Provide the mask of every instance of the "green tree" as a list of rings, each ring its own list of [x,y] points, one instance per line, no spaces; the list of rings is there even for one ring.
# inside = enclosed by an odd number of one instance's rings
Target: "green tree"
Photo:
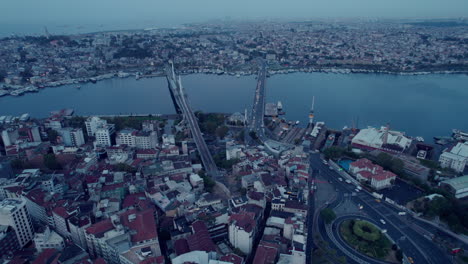
[[[229,130],[230,129],[226,126],[225,125],[218,127],[216,130],[216,134],[219,138],[223,139],[227,134]]]
[[[334,220],[336,219],[336,215],[334,211],[330,208],[325,208],[320,211],[320,215],[322,219],[323,219],[325,223],[330,224]]]
[[[342,148],[337,146],[333,146],[324,150],[323,153],[327,159],[331,159],[335,160],[338,159],[343,156],[345,150]]]
[[[23,160],[19,159],[15,159],[11,161],[11,167],[14,169],[21,170],[25,168],[25,162]]]
[[[57,143],[57,139],[59,135],[58,132],[52,129],[49,129],[47,132],[48,138],[51,143]]]
[[[53,170],[59,170],[61,169],[61,165],[57,162],[56,157],[54,153],[50,153],[45,155],[44,156],[44,164],[48,169]]]

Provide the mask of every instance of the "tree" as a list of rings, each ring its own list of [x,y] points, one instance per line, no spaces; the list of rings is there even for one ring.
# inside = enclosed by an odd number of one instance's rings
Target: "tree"
[[[7,72],[4,70],[0,70],[0,82],[3,82],[4,80],[7,76]]]
[[[334,146],[328,148],[323,151],[324,154],[327,159],[331,159],[335,160],[341,157],[342,157],[343,153],[344,153],[344,149],[340,147]]]
[[[50,153],[45,155],[44,156],[44,164],[48,169],[53,170],[59,170],[61,169],[61,165],[57,162],[56,157],[54,153]]]
[[[224,125],[219,127],[216,130],[216,134],[219,138],[223,139],[227,134],[229,130],[227,126]]]
[[[52,129],[49,129],[47,132],[48,137],[49,141],[53,143],[57,143],[57,139],[59,135],[58,132]]]
[[[14,169],[21,170],[25,168],[25,164],[23,160],[19,159],[15,159],[11,161],[11,167]]]
[[[322,219],[323,219],[326,224],[330,224],[332,222],[336,219],[336,215],[334,211],[330,208],[325,208],[320,211],[320,215]]]

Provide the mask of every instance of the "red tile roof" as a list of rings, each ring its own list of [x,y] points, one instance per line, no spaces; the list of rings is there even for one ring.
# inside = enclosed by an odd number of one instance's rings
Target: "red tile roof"
[[[53,264],[58,263],[58,258],[60,255],[58,250],[52,248],[47,248],[40,254],[38,256],[32,263],[33,264]]]
[[[243,258],[233,253],[221,257],[220,260],[221,261],[230,262],[234,264],[242,264],[243,262]]]
[[[204,222],[200,221],[197,221],[192,224],[192,228],[194,232],[194,234],[190,235],[187,239],[188,244],[190,249],[190,251],[195,251],[216,252],[216,247],[211,238],[208,230]]]
[[[88,234],[92,234],[97,237],[102,237],[103,234],[108,231],[114,229],[114,227],[110,219],[107,219],[100,222],[94,224],[87,228],[86,227],[86,231]]]
[[[175,241],[174,245],[174,249],[177,256],[190,252],[189,246],[187,240],[184,238],[183,238]]]
[[[131,234],[131,241],[135,243],[145,241],[143,240],[157,239],[158,235],[157,236],[157,231],[156,222],[154,216],[154,209],[148,209],[141,211],[137,211],[135,208],[126,212],[121,215],[121,224],[136,232]],[[130,219],[129,215],[134,215],[135,219]]]
[[[230,224],[234,224],[245,231],[249,233],[252,232],[256,225],[256,223],[254,217],[255,213],[244,212],[243,212],[236,214],[232,214],[229,219]]]
[[[259,245],[255,254],[254,258],[253,263],[258,264],[275,264],[278,252],[279,251],[275,248],[262,245]]]

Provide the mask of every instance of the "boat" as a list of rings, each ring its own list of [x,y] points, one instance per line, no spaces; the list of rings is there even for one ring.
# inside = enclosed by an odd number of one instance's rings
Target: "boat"
[[[77,85],[76,88],[76,89],[80,90],[78,89],[81,89],[81,86]]]
[[[240,78],[240,74],[236,74],[236,77],[239,78]]]
[[[453,132],[452,137],[457,140],[462,141],[468,141],[468,132],[465,132],[457,129],[453,129],[452,132]]]
[[[90,80],[89,78],[90,82],[95,83],[93,84],[97,83],[97,79],[95,78],[90,78]]]
[[[328,148],[332,146],[334,144],[336,136],[334,135],[336,134],[330,134],[327,138],[327,139],[323,148],[323,150]]]

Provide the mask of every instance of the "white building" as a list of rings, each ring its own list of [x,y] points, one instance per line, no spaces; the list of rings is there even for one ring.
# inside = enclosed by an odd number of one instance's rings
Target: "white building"
[[[62,142],[65,146],[73,146],[77,147],[81,146],[85,143],[83,131],[81,128],[73,128],[68,127],[57,130],[61,138]]]
[[[60,235],[55,232],[50,230],[48,226],[46,226],[43,231],[44,232],[39,232],[35,234],[34,238],[34,242],[36,249],[40,252],[47,248],[54,248],[58,250],[62,250],[65,246],[64,240]]]
[[[458,199],[464,198],[468,196],[468,175],[464,175],[466,176],[463,176],[447,180],[441,182],[441,186],[443,186],[447,189]]]
[[[85,122],[87,132],[88,136],[94,136],[98,128],[107,126],[107,121],[95,116],[93,117],[89,117]]]
[[[230,216],[229,221],[229,241],[235,248],[239,248],[243,253],[247,254],[251,253],[256,231],[256,223],[253,216],[248,213],[243,213],[239,214],[234,214]]]
[[[25,246],[29,242],[33,239],[34,235],[34,231],[32,223],[30,216],[26,207],[26,201],[22,199],[6,199],[0,202],[0,225],[10,226],[14,229],[21,248]]]
[[[137,132],[136,130],[132,129],[123,129],[117,133],[116,140],[116,144],[119,145],[126,145],[131,147],[135,147],[136,143],[135,142],[135,136]]]
[[[125,145],[136,148],[141,149],[153,149],[157,147],[158,142],[157,133],[153,131],[152,132],[146,131],[142,132],[132,129],[124,129],[117,133],[116,142],[117,145]]]
[[[105,125],[107,126],[97,128],[94,135],[96,139],[96,145],[103,146],[110,146],[112,145],[111,140],[111,138],[115,131],[114,126],[115,125],[108,124],[110,125]]]
[[[463,172],[467,163],[468,159],[468,142],[464,142],[464,143],[459,142],[457,145],[450,149],[446,149],[442,155],[440,156],[439,160],[441,167],[447,168],[451,168],[458,172]]]
[[[410,138],[406,137],[403,132],[395,131],[391,131],[386,127],[381,127],[379,130],[373,127],[369,127],[366,129],[361,129],[358,133],[352,140],[352,145],[355,147],[370,150],[382,150],[388,152],[397,153],[401,153],[411,145],[412,141]]]
[[[19,130],[13,129],[2,130],[2,140],[3,142],[5,147],[7,147],[16,144],[16,142],[19,136],[18,131]]]

